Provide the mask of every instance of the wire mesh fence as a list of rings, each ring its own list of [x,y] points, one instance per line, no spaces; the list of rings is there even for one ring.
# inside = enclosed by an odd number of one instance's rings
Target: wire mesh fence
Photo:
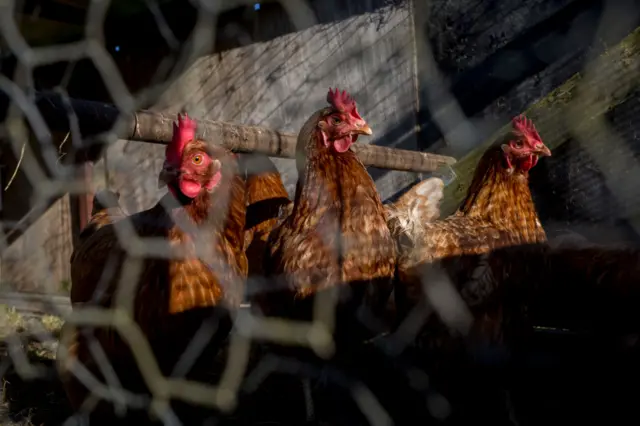
[[[576,1],[334,1],[288,0],[261,2],[149,0],[142,2],[50,1],[0,2],[2,123],[0,313],[2,390],[0,424],[320,424],[533,424],[594,419],[624,424],[634,415],[633,394],[619,383],[635,381],[638,285],[637,174],[640,6],[632,0]]]

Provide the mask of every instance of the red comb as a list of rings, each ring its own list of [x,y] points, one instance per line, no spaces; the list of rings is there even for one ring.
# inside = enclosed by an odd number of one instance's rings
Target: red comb
[[[534,125],[532,121],[525,116],[521,115],[516,117],[512,120],[512,124],[515,131],[525,137],[537,140],[542,140]]]
[[[341,112],[350,114],[357,119],[362,120],[362,117],[358,113],[356,108],[356,104],[352,97],[345,91],[340,92],[338,88],[333,91],[330,87],[327,96],[327,102],[335,109]]]
[[[166,160],[174,164],[179,164],[184,148],[187,143],[195,138],[195,131],[197,126],[196,121],[188,117],[186,112],[183,117],[178,113],[178,122],[173,124],[173,137],[171,143],[167,146],[166,155]]]

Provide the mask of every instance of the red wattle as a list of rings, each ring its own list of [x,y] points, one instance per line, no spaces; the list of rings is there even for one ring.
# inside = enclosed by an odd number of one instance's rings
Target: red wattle
[[[182,194],[189,198],[195,198],[199,193],[201,189],[201,184],[197,182],[189,180],[181,180],[179,184],[180,190]]]
[[[520,167],[523,171],[528,172],[535,165],[537,161],[537,157],[536,156],[532,154],[524,158],[520,164]]]
[[[352,143],[352,141],[351,137],[343,137],[345,138],[338,139],[333,142],[334,148],[337,152],[342,153],[346,152],[350,147]]]

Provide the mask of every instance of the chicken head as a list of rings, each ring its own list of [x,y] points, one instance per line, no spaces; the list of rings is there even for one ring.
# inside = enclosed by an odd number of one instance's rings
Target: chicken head
[[[174,123],[173,139],[166,149],[164,165],[159,177],[159,181],[168,185],[170,191],[177,197],[183,196],[189,199],[193,199],[204,190],[212,193],[219,183],[222,177],[220,160],[214,158],[212,151],[205,143],[195,138],[196,122],[186,115],[178,117],[178,124]]]
[[[513,130],[509,136],[508,141],[500,146],[504,153],[507,169],[511,171],[516,170],[527,172],[536,165],[540,156],[551,156],[551,152],[547,146],[543,143],[532,121],[523,115],[513,118]]]
[[[336,88],[335,90],[329,89],[327,100],[330,106],[318,121],[317,130],[319,134],[318,140],[323,142],[326,148],[333,149],[339,153],[346,152],[361,134],[367,135],[371,135],[372,131],[365,121],[358,113],[355,102],[345,90],[341,92]]]

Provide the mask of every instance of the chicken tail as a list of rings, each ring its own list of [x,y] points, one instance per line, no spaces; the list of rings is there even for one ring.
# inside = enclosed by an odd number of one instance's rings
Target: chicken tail
[[[266,221],[280,217],[283,210],[287,210],[291,202],[283,183],[279,172],[275,165],[268,156],[261,154],[242,154],[239,159],[240,170],[246,175],[247,205],[247,214],[246,229],[251,229]]]
[[[424,223],[432,222],[436,220],[440,217],[440,210],[441,202],[444,196],[444,184],[443,180],[437,177],[432,177],[418,183],[392,203],[385,206],[387,213],[387,218],[390,228],[395,236],[401,235],[405,235],[413,241],[420,232]]]
[[[292,207],[292,203],[285,188],[278,170],[270,158],[262,154],[240,154],[239,159],[239,166],[246,179],[247,205],[244,245],[249,261],[251,275],[262,273],[262,259],[269,235],[288,215]]]
[[[248,203],[250,205],[255,204],[262,201],[274,199],[284,199],[288,200],[288,194],[285,188],[278,170],[273,162],[268,156],[261,154],[242,154],[239,158],[239,164],[241,172],[245,175],[247,181]]]

